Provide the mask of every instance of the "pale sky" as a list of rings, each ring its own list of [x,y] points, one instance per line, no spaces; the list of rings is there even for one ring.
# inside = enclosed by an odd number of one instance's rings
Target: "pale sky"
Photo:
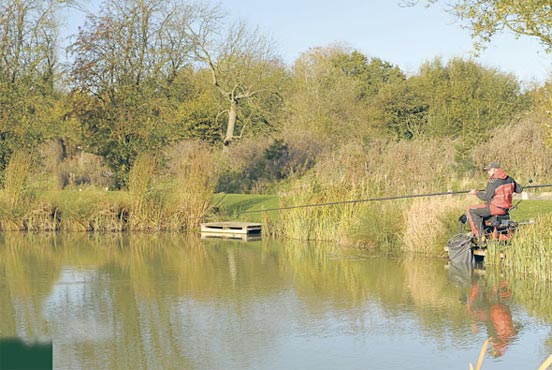
[[[301,0],[260,1],[255,0],[222,0],[221,5],[233,16],[245,19],[252,25],[258,25],[260,29],[274,38],[284,59],[291,63],[303,52],[314,46],[326,46],[335,42],[343,42],[358,50],[369,57],[377,57],[397,65],[406,73],[415,73],[423,62],[439,56],[446,60],[457,56],[468,58],[472,56],[472,41],[468,30],[462,29],[452,16],[447,13],[438,4],[428,8],[420,5],[413,7],[399,7],[399,0],[341,0],[337,1]],[[552,71],[552,55],[547,54],[537,40],[526,37],[517,40],[511,35],[503,35],[493,41],[477,60],[485,66],[495,67],[504,72],[512,72],[520,79],[526,82],[536,79],[541,82],[548,78]]]
[[[275,40],[277,51],[290,66],[301,53],[313,47],[329,45],[333,43],[343,43],[361,52],[369,57],[377,57],[396,65],[408,74],[416,73],[423,62],[439,57],[446,61],[452,57],[472,58],[472,42],[468,30],[462,29],[452,16],[447,13],[438,5],[427,8],[420,5],[413,7],[399,7],[399,0],[287,0],[271,1],[249,0],[220,0],[219,2],[231,18],[243,19],[252,27],[258,26],[261,32]],[[514,73],[517,78],[527,83],[534,81],[542,83],[552,74],[552,55],[546,54],[536,39],[525,37],[516,40],[512,35],[502,35],[493,40],[476,60],[486,67],[494,67],[504,72]],[[69,23],[76,30],[75,23],[80,17],[70,17]]]

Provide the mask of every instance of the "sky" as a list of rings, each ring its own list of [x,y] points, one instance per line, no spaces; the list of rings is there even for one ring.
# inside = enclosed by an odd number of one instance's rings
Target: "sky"
[[[473,55],[473,43],[468,30],[462,29],[453,16],[445,12],[439,4],[428,8],[421,5],[413,7],[401,7],[398,0],[285,0],[273,1],[251,0],[219,0],[220,5],[227,11],[230,18],[245,20],[248,24],[274,40],[276,49],[289,66],[303,53],[313,47],[322,47],[337,43],[345,44],[369,57],[377,57],[398,66],[409,75],[415,74],[422,63],[441,57],[445,62],[453,57],[472,58],[486,67],[492,67],[504,72],[512,73],[521,81],[528,84],[532,82],[542,83],[552,75],[552,55],[547,55],[537,39],[526,37],[516,38],[508,33],[495,38],[477,58]],[[71,32],[75,32],[83,17],[69,15],[66,20]],[[89,4],[97,4],[96,0]]]
[[[462,29],[453,16],[446,13],[439,4],[428,8],[421,5],[413,7],[401,7],[398,0],[302,0],[261,1],[257,0],[221,0],[221,5],[231,16],[246,20],[251,26],[259,26],[260,30],[273,38],[284,60],[290,64],[303,52],[315,46],[327,46],[333,43],[344,43],[370,57],[377,57],[399,66],[406,74],[415,74],[423,62],[439,57],[446,61],[453,57],[473,58],[473,43],[468,30]],[[505,72],[514,73],[518,79],[528,83],[533,81],[542,82],[548,78],[552,71],[552,55],[547,55],[536,39],[525,37],[517,39],[512,35],[503,35],[493,40],[484,52],[475,60],[487,67],[493,67]]]

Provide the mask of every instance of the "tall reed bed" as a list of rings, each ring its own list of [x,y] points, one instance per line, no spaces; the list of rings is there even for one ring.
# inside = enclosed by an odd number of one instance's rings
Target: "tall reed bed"
[[[167,154],[170,159],[167,176],[171,179],[166,208],[167,216],[167,228],[172,229],[189,229],[197,227],[214,205],[214,191],[220,175],[220,162],[219,153],[213,148],[197,142],[186,142],[173,147]]]
[[[376,141],[362,145],[354,142],[321,158],[310,174],[297,181],[282,205],[289,206],[412,194],[447,190],[456,185],[455,178],[451,172],[454,162],[454,147],[449,140],[398,142]],[[395,201],[344,204],[323,207],[301,208],[285,211],[281,213],[277,232],[291,238],[322,240],[330,240],[340,243],[353,243],[375,247],[383,245],[398,247],[403,240],[407,227],[409,203],[404,200]],[[434,231],[436,226],[429,222],[427,227]]]
[[[128,191],[109,191],[92,187],[77,190],[49,191],[45,190],[30,192],[28,186],[32,166],[29,157],[22,155],[14,155],[6,172],[5,186],[0,192],[0,231],[93,231],[106,232],[131,231],[180,231],[197,227],[212,207],[215,185],[218,180],[218,160],[216,152],[207,146],[199,143],[189,142],[175,147],[168,151],[162,159],[144,154],[137,157],[129,174]]]
[[[489,255],[488,262],[496,264],[500,263],[507,273],[514,277],[521,277],[552,281],[552,247],[552,215],[538,217],[534,225],[524,226],[519,230],[516,236],[508,246],[495,246],[489,249]],[[503,252],[506,258],[500,259],[499,254]]]
[[[153,192],[154,177],[156,174],[158,163],[156,158],[147,154],[142,154],[137,157],[129,174],[128,185],[128,190],[130,199],[129,226],[130,230],[142,230],[159,229],[161,226],[160,214],[161,202],[154,202],[155,198]]]
[[[127,192],[109,192],[101,190],[88,189],[81,192],[68,190],[44,192],[35,195],[32,200],[27,200],[26,205],[15,208],[11,208],[1,201],[3,197],[3,191],[0,191],[0,231],[25,231],[40,232],[63,231],[91,231],[106,232],[123,231],[128,229],[128,217],[129,201]]]
[[[130,206],[128,218],[129,230],[172,230],[176,231],[192,229],[198,226],[213,205],[215,187],[218,180],[218,162],[217,153],[211,148],[206,145],[195,142],[184,142],[168,150],[165,156],[166,160],[165,166],[161,168],[159,160],[147,155],[143,155],[138,157],[129,175],[129,190]]]
[[[333,241],[344,244],[348,244],[352,241],[348,234],[359,222],[358,214],[363,212],[367,208],[367,204],[341,204],[318,207],[308,207],[291,209],[281,212],[278,221],[271,232],[275,235],[302,240]],[[367,196],[366,188],[353,184],[348,184],[344,181],[338,181],[334,183],[322,183],[317,177],[307,176],[295,185],[293,190],[294,195],[283,199],[281,203],[283,207],[289,206],[326,203],[363,198]]]
[[[365,248],[376,249],[388,253],[394,253],[398,252],[401,244],[405,228],[404,210],[408,203],[386,202],[380,203],[372,203],[368,204],[358,223],[351,232],[351,235],[356,244]]]
[[[128,226],[128,216],[131,205],[130,197],[128,192],[114,192],[96,189],[87,189],[84,191],[76,191],[66,190],[58,192],[52,192],[48,197],[50,203],[59,210],[60,214],[59,227],[59,231],[83,231],[106,232],[118,232],[127,230]]]
[[[464,196],[454,196],[450,195],[437,198],[423,199],[418,199],[413,202],[410,207],[405,210],[405,215],[406,225],[402,247],[405,251],[430,255],[440,255],[443,251],[443,247],[448,239],[454,234],[459,232],[458,227],[458,217],[465,212],[466,209],[474,200]]]
[[[0,192],[0,230],[20,228],[25,213],[31,200],[32,195],[29,189],[29,182],[33,160],[31,154],[24,152],[15,152],[12,156],[4,173],[4,181],[3,188]]]
[[[3,199],[9,207],[17,207],[23,202],[26,195],[28,195],[28,190],[29,180],[33,163],[33,159],[30,153],[19,151],[15,151],[12,156],[5,171]]]

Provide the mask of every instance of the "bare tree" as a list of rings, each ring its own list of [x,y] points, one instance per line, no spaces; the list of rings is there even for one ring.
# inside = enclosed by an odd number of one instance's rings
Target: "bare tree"
[[[241,137],[247,124],[243,119],[239,136],[235,134],[240,112],[245,105],[250,109],[258,108],[277,94],[285,77],[285,70],[279,58],[275,55],[270,41],[257,30],[250,30],[244,22],[227,25],[223,12],[217,7],[202,6],[195,9],[192,16],[186,24],[186,31],[194,46],[194,51],[196,59],[210,70],[213,84],[223,98],[227,108],[219,113],[226,113],[228,117],[224,144],[229,145],[234,138]]]
[[[73,65],[71,70],[75,85],[82,89],[99,96],[103,93],[109,92],[112,97],[114,90],[123,86],[140,86],[150,80],[166,79],[170,83],[180,70],[191,63],[191,43],[182,29],[182,24],[186,22],[190,8],[178,8],[176,4],[161,0],[110,0],[105,3],[99,15],[89,14],[87,22],[80,30],[76,41],[69,49],[74,57]]]

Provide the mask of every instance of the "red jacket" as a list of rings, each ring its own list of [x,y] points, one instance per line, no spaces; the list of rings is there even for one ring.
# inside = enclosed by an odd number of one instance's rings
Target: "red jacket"
[[[523,188],[500,167],[489,179],[485,191],[479,191],[476,195],[488,205],[492,215],[505,215],[512,206],[512,198],[514,192],[518,193],[522,192]]]

